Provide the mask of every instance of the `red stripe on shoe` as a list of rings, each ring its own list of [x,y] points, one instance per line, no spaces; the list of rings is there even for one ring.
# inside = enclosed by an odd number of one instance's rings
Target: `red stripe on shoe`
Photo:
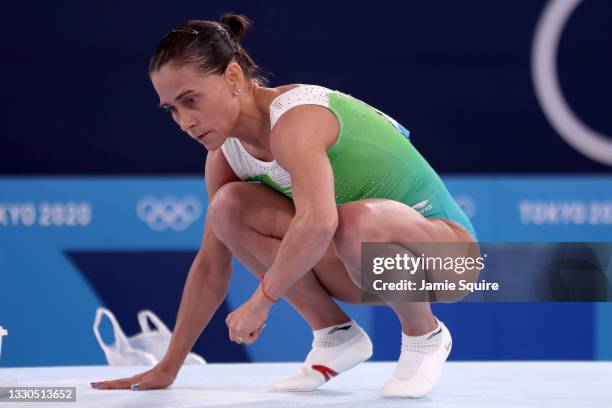
[[[325,378],[326,383],[329,380],[333,377],[337,376],[339,374],[327,366],[321,365],[311,365],[312,369],[317,371],[321,373]]]

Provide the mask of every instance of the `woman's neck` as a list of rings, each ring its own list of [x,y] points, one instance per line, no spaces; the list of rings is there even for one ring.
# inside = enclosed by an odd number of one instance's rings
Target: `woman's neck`
[[[240,113],[235,127],[232,132],[232,136],[237,138],[259,151],[266,152],[270,152],[270,145],[269,141],[270,133],[269,105],[273,90],[255,85],[253,85],[240,95]]]

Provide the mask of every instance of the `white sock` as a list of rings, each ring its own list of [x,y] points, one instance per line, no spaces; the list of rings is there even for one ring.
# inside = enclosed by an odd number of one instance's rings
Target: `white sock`
[[[436,319],[438,327],[430,332],[420,336],[407,336],[402,331],[402,345],[400,357],[393,376],[382,388],[381,396],[386,397],[421,398],[427,395],[434,388],[442,373],[443,366],[450,352],[452,345],[452,338],[448,329],[443,323]]]
[[[280,379],[272,384],[272,389],[286,391],[310,391],[317,388],[332,378],[366,360],[372,355],[372,343],[364,330],[351,320],[345,323],[314,331],[313,336],[312,349],[309,353],[303,365],[296,374]]]
[[[312,348],[322,348],[333,347],[344,343],[359,333],[358,327],[352,320],[345,323],[313,331],[313,337]]]
[[[402,342],[401,351],[406,350],[429,354],[435,351],[440,345],[442,341],[442,337],[441,335],[442,329],[437,319],[436,320],[436,328],[425,334],[417,336],[408,336],[402,330]]]

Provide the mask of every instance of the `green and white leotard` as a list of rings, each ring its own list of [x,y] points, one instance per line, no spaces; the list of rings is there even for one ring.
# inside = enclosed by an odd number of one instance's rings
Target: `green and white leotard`
[[[334,174],[336,205],[348,202],[371,198],[389,199],[405,203],[426,217],[449,219],[463,225],[476,239],[476,234],[470,221],[454,200],[436,173],[410,142],[408,130],[388,116],[365,103],[349,95],[319,86],[301,85],[284,93],[272,101],[270,108],[270,120],[272,129],[282,114],[294,107],[305,104],[319,105],[328,108],[338,118],[340,131],[336,142],[327,152]],[[268,162],[260,161],[248,153],[238,139],[231,137],[220,147],[232,169],[241,180],[264,183],[292,199],[291,177],[276,161]]]

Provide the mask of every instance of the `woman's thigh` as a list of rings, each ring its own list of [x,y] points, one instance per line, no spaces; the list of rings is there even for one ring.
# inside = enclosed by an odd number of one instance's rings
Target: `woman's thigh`
[[[462,226],[450,220],[429,218],[424,217],[411,207],[397,201],[382,199],[366,199],[345,204],[338,207],[339,223],[333,242],[336,253],[342,261],[354,282],[361,283],[362,260],[361,243],[366,242],[390,243],[390,245],[378,248],[386,254],[403,252],[418,257],[423,255],[430,258],[443,259],[452,258],[454,262],[460,258],[477,258],[480,254],[478,246],[470,233]],[[432,282],[443,282],[446,278],[450,281],[462,279],[473,282],[477,277],[480,270],[461,268],[461,274],[454,270],[449,271],[442,268],[431,267],[423,270],[421,277]],[[437,293],[445,297],[433,297],[437,299],[459,300],[462,296],[456,298],[460,293],[447,293]]]
[[[450,220],[424,217],[411,207],[397,201],[375,198],[346,203],[338,207],[339,223],[334,242],[338,250],[344,249],[348,250],[363,242],[392,242],[421,243],[425,244],[434,243],[447,243],[474,242],[474,238],[464,227]],[[348,245],[350,248],[341,248]]]

